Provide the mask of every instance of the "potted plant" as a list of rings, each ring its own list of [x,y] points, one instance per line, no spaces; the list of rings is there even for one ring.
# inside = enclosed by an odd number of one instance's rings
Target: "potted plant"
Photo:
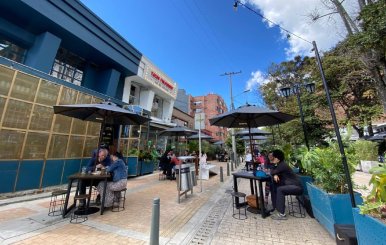
[[[150,174],[148,173],[153,173],[154,169],[154,163],[153,158],[151,154],[148,150],[140,150],[138,154],[139,170],[139,175]]]
[[[349,225],[354,223],[350,198],[346,181],[344,169],[342,164],[341,155],[337,143],[330,143],[330,146],[322,148],[318,147],[311,149],[304,157],[303,167],[312,174],[314,180],[314,184],[307,183],[308,194],[309,194],[314,216],[318,220],[320,224],[324,226],[331,236],[335,237],[334,224],[344,224]],[[350,174],[354,173],[355,155],[352,147],[346,147],[346,155],[349,167]],[[359,193],[355,193],[355,198],[356,204],[360,204],[363,202]]]
[[[378,144],[375,142],[364,140],[357,140],[354,144],[355,149],[355,153],[360,161],[358,164],[357,170],[360,170],[364,172],[368,173],[370,168],[378,166],[379,162],[378,161]]]
[[[356,234],[357,234],[357,239],[359,244],[384,244],[386,240],[386,164],[381,167],[375,167],[369,170],[372,175],[370,182],[371,186],[372,184],[372,189],[369,195],[365,199],[363,205],[359,205],[359,208],[354,208],[353,210]]]
[[[138,156],[139,151],[135,148],[133,148],[129,150],[128,153],[127,162],[126,160],[128,167],[128,176],[138,176]]]

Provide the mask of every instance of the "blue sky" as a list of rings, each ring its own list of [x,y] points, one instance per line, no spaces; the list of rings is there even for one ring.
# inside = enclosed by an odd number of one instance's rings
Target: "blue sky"
[[[106,1],[102,0],[80,0],[90,9],[148,58],[159,68],[177,83],[179,88],[185,89],[187,93],[195,96],[213,93],[221,95],[229,107],[230,103],[230,85],[228,76],[219,76],[227,72],[243,72],[232,77],[234,102],[236,107],[247,102],[262,106],[263,102],[258,93],[258,86],[266,81],[267,68],[273,63],[279,63],[298,54],[309,55],[310,45],[302,40],[284,38],[285,34],[277,27],[270,25],[252,12],[242,7],[234,12],[233,6],[234,0],[140,0],[133,1],[123,0]],[[317,40],[322,49],[327,49],[344,36],[338,25],[335,38],[330,29],[323,33],[323,23],[311,24],[304,19],[306,15],[319,0],[297,0],[293,3],[289,1],[277,0],[273,1],[261,0],[251,0],[244,3],[261,13],[268,18],[310,41]],[[243,93],[246,89],[252,89],[251,92]]]

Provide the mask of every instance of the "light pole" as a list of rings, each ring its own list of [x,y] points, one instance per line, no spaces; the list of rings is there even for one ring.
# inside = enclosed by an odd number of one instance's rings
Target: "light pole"
[[[300,96],[301,94],[301,88],[304,87],[309,93],[313,93],[315,90],[315,84],[313,83],[309,83],[305,84],[301,83],[296,83],[291,87],[284,87],[280,89],[282,96],[286,97],[287,98],[293,94],[295,94],[297,98],[297,101],[300,113],[302,126],[303,127],[303,131],[305,143],[308,150],[310,149],[309,144],[307,133],[306,126],[304,118],[303,109]]]
[[[268,19],[264,16],[258,12],[249,7],[238,0],[235,0],[233,7],[237,10],[238,4],[242,5],[250,11],[254,13],[272,24],[279,27],[280,29],[284,31],[290,36],[294,36],[312,45],[313,47],[313,51],[315,52],[315,56],[319,70],[322,79],[323,85],[328,103],[330,112],[332,119],[335,133],[337,137],[338,146],[340,151],[346,179],[350,196],[352,207],[356,207],[351,178],[345,153],[343,144],[339,130],[339,127],[336,118],[335,109],[334,111],[333,103],[331,99],[329,90],[327,82],[325,76],[317,45],[315,41],[310,42],[302,37],[285,29],[278,24]]]
[[[234,107],[233,97],[232,88],[232,76],[241,73],[241,71],[237,72],[224,72],[226,73],[219,75],[222,76],[229,76],[230,88],[231,109],[230,107],[231,111],[232,110],[236,109]],[[232,146],[232,150],[233,154],[231,154],[231,159],[233,156],[233,159],[232,159],[235,163],[236,164],[237,155],[236,148],[236,142],[234,132],[234,128],[231,128]]]

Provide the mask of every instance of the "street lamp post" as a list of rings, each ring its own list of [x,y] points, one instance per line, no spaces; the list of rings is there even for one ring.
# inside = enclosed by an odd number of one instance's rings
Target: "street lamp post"
[[[304,86],[309,93],[313,93],[315,90],[315,84],[313,83],[301,84],[303,83],[297,83],[292,86],[294,87],[285,87],[280,89],[282,95],[287,98],[291,95],[294,94],[296,95],[300,113],[302,126],[303,127],[303,131],[305,143],[308,150],[310,149],[309,144],[307,133],[306,126],[304,118],[303,109],[300,96],[301,94],[301,88]]]
[[[230,88],[230,92],[231,106],[231,110],[233,110],[235,109],[234,106],[232,86],[232,76],[241,73],[241,71],[237,72],[226,72],[223,74],[220,75],[223,76],[229,76]],[[231,131],[232,143],[232,150],[231,159],[233,156],[233,159],[232,159],[235,163],[236,164],[237,155],[236,148],[236,142],[234,133],[234,129],[232,127]]]

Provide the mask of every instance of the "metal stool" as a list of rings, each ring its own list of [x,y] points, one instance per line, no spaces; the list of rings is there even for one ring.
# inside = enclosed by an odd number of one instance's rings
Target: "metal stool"
[[[119,191],[114,191],[114,195],[112,208],[112,212],[119,212],[124,210],[125,208],[126,192],[127,188],[125,188]]]
[[[247,211],[247,206],[245,201],[246,195],[245,193],[237,192],[232,192],[231,195],[232,195],[233,207],[233,218],[240,219],[238,220],[243,220],[247,219],[246,209]],[[236,198],[239,198],[239,207],[236,206]],[[241,209],[245,210],[243,214]],[[238,210],[238,214],[237,211],[236,210]],[[238,215],[238,218],[237,216]]]
[[[305,216],[305,211],[302,207],[302,205],[299,199],[303,195],[286,195],[288,210],[288,214],[291,216],[298,218],[304,218]]]
[[[76,206],[75,210],[71,215],[70,220],[71,223],[82,223],[87,220],[88,220],[88,208],[86,203],[87,201],[90,197],[90,195],[86,194],[82,194],[74,197],[75,206],[76,205],[78,200],[79,202],[78,206]],[[80,205],[80,201],[83,201],[83,205],[81,207]]]
[[[67,191],[65,190],[56,190],[58,191],[54,191],[51,193],[51,197],[48,215],[51,216],[57,216],[62,215],[66,195]]]

